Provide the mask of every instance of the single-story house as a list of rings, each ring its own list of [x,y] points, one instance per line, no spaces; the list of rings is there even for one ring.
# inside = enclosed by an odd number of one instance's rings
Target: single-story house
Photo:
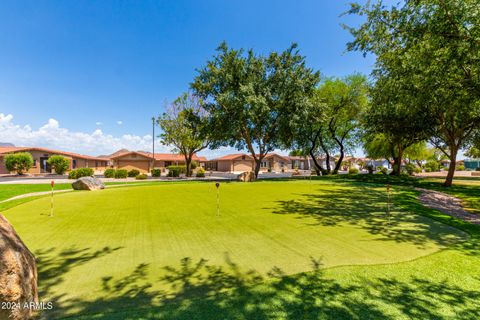
[[[33,167],[26,173],[31,174],[39,174],[52,173],[52,169],[47,162],[48,158],[53,155],[60,155],[66,157],[70,162],[70,167],[67,171],[78,168],[93,168],[95,172],[103,172],[108,165],[109,158],[95,157],[68,152],[36,147],[0,147],[0,174],[9,174],[9,173],[4,164],[4,159],[5,155],[13,153],[26,152],[31,153],[33,160]]]
[[[177,154],[157,153],[153,154],[148,152],[140,151],[130,151],[126,150],[122,152],[117,152],[110,156],[111,166],[116,169],[124,169],[128,170],[137,169],[142,173],[146,173],[150,172],[152,168],[161,168],[164,172],[166,168],[171,165],[185,165],[185,159],[183,155]],[[197,162],[200,166],[204,166],[206,159],[205,157],[200,157],[195,154],[191,160]]]
[[[255,163],[254,159],[251,155],[243,153],[239,153],[237,154],[230,154],[214,159],[210,160],[205,163],[205,169],[211,171],[239,173],[249,171],[253,171],[255,168]],[[268,171],[277,172],[287,171],[290,165],[290,160],[288,157],[279,155],[275,153],[270,153],[265,156],[261,163],[260,172],[266,172]]]
[[[289,168],[293,170],[314,170],[315,166],[315,164],[312,157],[293,156],[289,156],[290,163]],[[327,167],[327,163],[326,158],[322,157],[317,157],[316,160],[318,164],[325,168]],[[330,160],[330,167],[333,169],[335,166],[335,161],[332,157]]]
[[[210,160],[205,163],[205,169],[209,171],[230,172],[238,173],[242,172],[251,171],[254,169],[254,160],[252,156],[242,153],[237,154],[230,154],[214,159]]]

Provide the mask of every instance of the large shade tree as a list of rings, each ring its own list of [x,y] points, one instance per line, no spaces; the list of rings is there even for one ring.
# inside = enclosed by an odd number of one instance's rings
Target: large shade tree
[[[207,112],[203,107],[202,101],[197,97],[190,93],[184,93],[168,106],[166,111],[162,115],[158,117],[157,122],[162,130],[160,137],[163,144],[173,146],[175,152],[182,154],[185,158],[187,176],[191,176],[192,172],[191,167],[193,156],[198,152],[208,147],[210,141],[208,133],[208,116]]]
[[[359,74],[354,74],[341,79],[328,79],[319,87],[319,94],[326,108],[325,113],[326,119],[326,135],[325,140],[333,142],[333,150],[338,150],[339,155],[335,163],[334,174],[338,173],[344,158],[346,150],[351,150],[358,144],[360,129],[360,120],[368,105],[368,91],[367,78]]]
[[[444,186],[451,186],[453,178],[458,151],[466,146],[473,133],[480,126],[480,13],[478,0],[406,0],[394,6],[384,6],[381,1],[369,2],[365,5],[354,4],[349,12],[353,14],[358,14],[366,18],[366,22],[358,27],[350,29],[355,38],[349,45],[349,49],[374,54],[377,58],[373,75],[375,79],[387,79],[396,85],[396,89],[417,112],[427,112],[433,121],[428,124],[430,142],[445,153],[451,162]]]
[[[360,120],[368,104],[368,89],[366,77],[358,74],[354,74],[343,78],[333,78],[323,81],[309,101],[303,108],[303,117],[297,119],[298,121],[295,125],[293,147],[302,149],[307,151],[314,161],[314,166],[317,173],[328,174],[332,173],[331,162],[337,152],[339,153],[333,169],[334,174],[338,173],[347,150],[351,150],[358,144],[359,136]],[[319,154],[325,156],[325,169],[316,158]]]
[[[295,44],[283,52],[273,52],[266,56],[256,54],[251,50],[246,51],[229,48],[226,43],[222,43],[217,49],[217,53],[198,73],[191,86],[195,93],[205,101],[205,107],[210,115],[210,125],[213,142],[212,147],[227,146],[235,147],[239,150],[247,149],[254,159],[255,163],[255,175],[258,176],[261,163],[267,154],[277,148],[290,144],[292,137],[292,123],[303,116],[302,111],[319,80],[319,74],[306,66],[305,58],[300,55]]]

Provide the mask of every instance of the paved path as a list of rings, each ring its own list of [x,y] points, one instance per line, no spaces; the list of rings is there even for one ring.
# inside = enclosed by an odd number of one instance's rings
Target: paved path
[[[454,217],[471,223],[480,225],[480,215],[471,213],[465,210],[462,205],[462,200],[442,192],[435,191],[419,188],[416,189],[422,192],[419,198],[420,202],[425,206],[434,209],[438,210],[446,214]]]

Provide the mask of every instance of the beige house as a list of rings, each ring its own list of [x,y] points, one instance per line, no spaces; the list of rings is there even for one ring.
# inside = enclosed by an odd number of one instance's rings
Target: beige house
[[[154,168],[160,168],[163,172],[169,165],[185,165],[185,159],[183,155],[177,154],[155,153],[154,157],[152,153],[140,151],[126,151],[122,152],[118,152],[109,157],[111,166],[116,169],[124,169],[129,170],[136,169],[143,173],[149,173]],[[207,160],[205,157],[200,157],[195,154],[191,160],[199,163],[202,167]]]
[[[4,157],[8,154],[22,152],[27,152],[31,154],[33,159],[33,167],[26,173],[31,174],[46,174],[54,172],[47,162],[48,158],[53,155],[61,155],[70,160],[70,166],[68,171],[73,169],[86,167],[91,168],[97,173],[103,172],[108,165],[108,158],[96,157],[67,152],[37,147],[0,147],[0,174],[9,174],[10,172],[6,168],[4,164]]]
[[[231,154],[207,161],[205,164],[205,169],[211,171],[239,173],[249,171],[254,171],[255,166],[255,162],[252,156],[244,153],[239,153],[237,154]],[[290,162],[288,157],[282,156],[274,153],[270,153],[264,158],[261,164],[260,171],[265,172],[269,171],[278,172],[286,171]]]

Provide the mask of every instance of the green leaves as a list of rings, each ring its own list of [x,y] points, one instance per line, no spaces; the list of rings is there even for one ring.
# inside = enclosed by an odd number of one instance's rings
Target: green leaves
[[[251,50],[246,51],[231,49],[223,42],[217,50],[217,54],[201,69],[191,85],[196,94],[205,101],[205,107],[210,115],[210,126],[213,138],[213,147],[228,145],[241,149],[248,149],[256,160],[258,154],[261,159],[269,152],[290,142],[292,138],[292,122],[298,115],[307,102],[319,80],[319,74],[306,66],[305,58],[299,54],[296,43],[283,52],[273,52],[266,56],[258,55]]]

